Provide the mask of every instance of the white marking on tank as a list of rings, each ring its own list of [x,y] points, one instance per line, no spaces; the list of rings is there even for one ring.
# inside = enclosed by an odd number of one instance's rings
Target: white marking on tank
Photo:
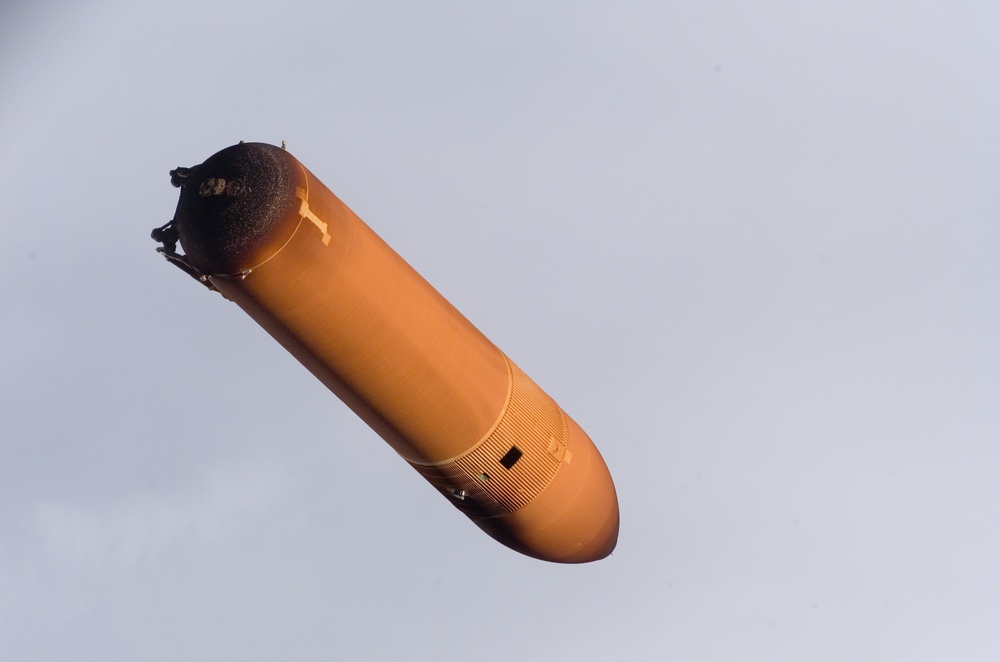
[[[328,224],[320,219],[317,215],[313,213],[309,207],[305,190],[300,187],[296,187],[296,195],[301,201],[299,212],[300,216],[308,219],[323,233],[322,242],[324,245],[328,245],[332,236],[328,233]]]

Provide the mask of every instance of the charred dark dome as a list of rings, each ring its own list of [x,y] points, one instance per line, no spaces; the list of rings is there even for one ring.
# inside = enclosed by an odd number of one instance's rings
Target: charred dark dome
[[[261,143],[241,143],[220,151],[200,165],[186,170],[184,177],[174,177],[182,189],[174,219],[181,246],[191,264],[204,274],[234,274],[248,267],[247,261],[267,243],[280,223],[295,207],[297,200],[294,195],[296,160],[281,148]]]

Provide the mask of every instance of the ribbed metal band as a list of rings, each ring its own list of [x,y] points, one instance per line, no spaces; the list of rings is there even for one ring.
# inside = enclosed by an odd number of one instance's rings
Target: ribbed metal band
[[[489,433],[466,453],[446,461],[432,464],[410,463],[419,472],[458,508],[470,516],[491,517],[508,514],[528,504],[553,480],[567,451],[568,427],[565,415],[555,402],[505,356],[510,376],[510,387],[507,402],[497,422]]]

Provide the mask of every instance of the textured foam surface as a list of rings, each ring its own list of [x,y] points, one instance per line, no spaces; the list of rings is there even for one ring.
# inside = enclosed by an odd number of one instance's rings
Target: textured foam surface
[[[298,200],[294,197],[295,175],[295,160],[283,149],[263,143],[241,143],[220,151],[198,166],[191,168],[181,187],[181,193],[174,219],[181,246],[192,265],[205,274],[234,274],[253,266],[251,261],[279,227],[282,219],[293,213]]]

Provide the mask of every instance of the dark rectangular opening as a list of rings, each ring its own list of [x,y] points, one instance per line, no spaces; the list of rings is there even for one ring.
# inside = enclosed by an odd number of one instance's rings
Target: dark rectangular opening
[[[500,459],[500,464],[504,466],[508,470],[512,468],[523,455],[522,451],[515,446],[512,446],[508,452]]]

